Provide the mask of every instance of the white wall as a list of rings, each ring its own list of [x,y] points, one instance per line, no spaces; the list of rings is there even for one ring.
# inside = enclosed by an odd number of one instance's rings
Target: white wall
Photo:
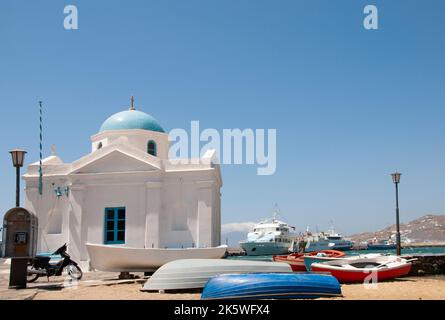
[[[156,142],[157,150],[157,157],[164,159],[168,158],[169,145],[168,134],[164,133],[156,132],[152,131],[142,130],[134,129],[136,130],[108,131],[97,134],[91,137],[92,145],[92,152],[96,151],[98,147],[99,143],[102,143],[102,147],[115,143],[123,144],[127,144],[137,148],[143,152],[147,152],[147,146],[149,141],[152,140]]]

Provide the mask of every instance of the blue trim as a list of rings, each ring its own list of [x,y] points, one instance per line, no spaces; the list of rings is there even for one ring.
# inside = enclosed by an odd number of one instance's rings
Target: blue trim
[[[118,240],[118,233],[120,232],[124,232],[124,239],[125,237],[126,214],[126,208],[124,207],[108,207],[110,208],[105,208],[104,219],[104,244],[124,244],[126,239],[122,240]],[[124,221],[124,229],[118,229],[118,222],[120,221]],[[119,214],[119,210],[124,210],[124,218],[119,219],[118,212]],[[113,232],[113,240],[107,240],[107,236],[109,232]],[[108,222],[113,222],[113,230],[108,230]],[[113,218],[109,219],[108,216],[108,212],[111,210],[113,213]]]
[[[147,153],[151,155],[156,157],[157,155],[157,146],[155,141],[153,140],[149,140],[147,144]],[[151,144],[153,145],[150,145]]]

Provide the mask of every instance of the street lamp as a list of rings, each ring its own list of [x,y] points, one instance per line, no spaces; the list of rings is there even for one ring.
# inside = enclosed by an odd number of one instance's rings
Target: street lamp
[[[23,166],[25,155],[27,152],[23,150],[19,149],[15,149],[10,151],[12,158],[13,165],[16,169],[16,207],[20,207],[20,168]]]
[[[400,235],[399,216],[399,212],[398,193],[398,185],[400,182],[401,173],[397,172],[395,172],[391,174],[393,182],[394,182],[396,191],[396,254],[400,256],[401,254],[401,242]]]

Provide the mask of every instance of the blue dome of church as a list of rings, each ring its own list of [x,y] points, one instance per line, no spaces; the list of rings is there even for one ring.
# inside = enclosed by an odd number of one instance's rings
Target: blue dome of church
[[[114,130],[120,130],[139,129],[160,132],[165,132],[158,122],[150,115],[140,111],[132,109],[120,112],[113,115],[106,120],[102,125],[99,132]]]

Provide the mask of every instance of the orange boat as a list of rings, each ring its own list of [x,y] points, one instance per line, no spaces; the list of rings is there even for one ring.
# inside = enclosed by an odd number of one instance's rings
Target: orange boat
[[[340,258],[345,256],[345,253],[340,251],[334,250],[323,250],[319,251],[315,251],[307,254],[299,253],[295,253],[287,255],[279,255],[273,256],[273,261],[278,262],[283,262],[289,264],[294,272],[303,272],[307,271],[304,261],[304,256],[313,256],[322,255],[325,259],[330,258]]]

